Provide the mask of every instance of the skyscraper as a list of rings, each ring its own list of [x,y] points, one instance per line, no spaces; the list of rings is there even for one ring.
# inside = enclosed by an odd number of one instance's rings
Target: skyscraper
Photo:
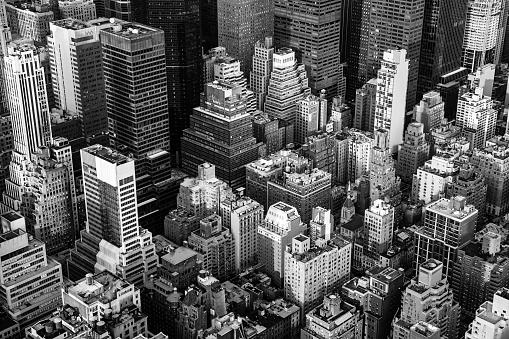
[[[296,208],[282,202],[279,202],[269,207],[265,220],[258,228],[258,245],[259,263],[264,265],[264,269],[276,285],[282,287],[284,282],[286,246],[292,243],[292,239],[306,230],[306,225],[302,222],[299,214]]]
[[[442,98],[438,92],[432,91],[431,92],[425,93],[419,104],[414,107],[414,111],[413,118],[418,122],[423,124],[424,129],[424,133],[430,133],[432,129],[438,128],[444,118],[445,112],[445,104],[442,100]]]
[[[444,268],[444,274],[451,279],[453,265],[458,255],[458,251],[470,242],[474,235],[478,212],[473,205],[467,205],[464,197],[458,196],[450,199],[443,198],[427,205],[424,217],[424,225],[417,230],[415,234],[415,267],[417,271],[419,266],[430,258],[434,258],[442,263]]]
[[[81,239],[77,241],[75,249],[71,251],[69,266],[70,276],[73,281],[89,272],[106,270],[138,285],[144,282],[149,275],[155,272],[158,261],[155,252],[155,246],[152,242],[152,234],[139,226],[138,215],[138,206],[135,167],[134,160],[100,145],[94,145],[81,150],[87,220],[87,230],[81,232]]]
[[[264,110],[265,101],[267,94],[269,81],[272,70],[274,49],[272,37],[265,37],[265,39],[257,41],[254,47],[254,52],[250,77],[250,87],[254,93],[257,101],[257,110]]]
[[[385,129],[389,132],[388,139],[389,145],[393,153],[397,152],[397,148],[399,144],[403,143],[404,117],[405,117],[407,100],[407,87],[409,80],[409,61],[406,57],[406,50],[391,50],[384,52],[381,64],[381,68],[378,72],[375,115],[374,122],[374,129]]]
[[[301,145],[306,143],[307,137],[319,132],[324,131],[327,123],[327,101],[325,97],[325,93],[321,93],[320,97],[318,97],[311,95],[305,97],[297,102],[297,110],[295,118],[295,141]]]
[[[340,68],[341,10],[342,2],[338,0],[328,1],[323,0],[317,1],[309,1],[305,0],[293,2],[280,0],[276,0],[274,4],[275,8],[274,31],[275,42],[277,46],[287,46],[295,50],[298,60],[305,65],[308,73],[312,94],[318,96],[322,88],[326,90],[328,100],[338,95],[338,87]]]
[[[295,56],[295,52],[288,48],[281,48],[273,52],[273,58],[272,71],[269,82],[264,108],[264,112],[271,117],[282,119],[291,123],[295,123],[296,106],[298,101],[306,95],[311,93],[308,84],[308,80],[304,65],[298,64]]]
[[[445,194],[447,183],[452,182],[454,178],[459,172],[459,168],[457,164],[455,164],[454,159],[447,155],[442,156],[436,155],[422,165],[413,176],[412,185],[412,198],[415,203],[422,201],[427,204],[438,199]]]
[[[190,128],[185,130],[182,139],[182,159],[183,169],[190,173],[196,173],[198,166],[205,162],[215,165],[218,178],[224,181],[235,189],[245,185],[245,165],[257,159],[260,145],[252,135],[252,128],[249,114],[247,110],[247,97],[242,94],[243,87],[225,82],[215,82],[204,85],[204,93],[202,93],[201,105],[195,108],[190,120]]]
[[[376,106],[377,79],[373,78],[356,91],[355,100],[355,109],[353,123],[353,127],[365,131],[374,131],[375,110]]]
[[[422,33],[422,40],[420,52],[418,87],[418,99],[425,93],[435,88],[436,85],[440,83],[440,77],[456,70],[460,68],[461,64],[462,49],[465,30],[465,17],[469,0],[447,1],[432,1],[426,0],[424,7],[424,15]]]
[[[406,53],[400,62],[404,62],[405,56],[408,60],[408,81],[408,85],[405,89],[401,88],[397,91],[406,93],[406,107],[406,111],[410,111],[416,103],[417,86],[421,46],[425,1],[426,0],[371,0],[371,5],[367,9],[369,11],[369,29],[364,31],[362,38],[367,40],[368,45],[366,50],[367,54],[366,64],[367,80],[377,76],[377,71],[381,66],[385,57],[386,50],[405,50]]]
[[[398,158],[396,169],[396,174],[400,176],[402,181],[411,182],[414,174],[417,173],[418,168],[424,165],[429,156],[430,146],[426,139],[424,132],[424,124],[415,122],[409,124],[406,131],[404,143],[399,147]]]
[[[166,59],[166,70],[155,72],[160,76],[167,75],[167,93],[168,97],[167,106],[170,122],[169,126],[170,142],[170,147],[173,163],[180,164],[181,141],[183,130],[189,127],[189,119],[194,107],[200,106],[200,94],[203,90],[201,77],[202,65],[201,20],[202,16],[209,24],[216,14],[212,11],[201,14],[200,0],[189,0],[178,2],[172,2],[164,0],[148,0],[147,11],[148,15],[147,24],[164,32],[164,48]],[[209,30],[214,35],[214,23]],[[205,49],[217,47],[217,43]]]
[[[84,137],[89,138],[108,131],[108,118],[106,108],[106,102],[101,49],[101,43],[99,39],[99,30],[111,26],[110,22],[98,25],[93,25],[73,19],[65,19],[50,23],[51,34],[48,38],[48,43],[50,47],[50,61],[53,71],[52,79],[55,96],[56,107],[67,112],[68,114],[76,116],[80,119]]]
[[[252,60],[254,53],[254,47],[256,42],[274,34],[274,4],[273,0],[217,0],[218,45],[226,47],[230,54],[241,61],[241,65],[246,75],[251,70]]]
[[[504,48],[498,45],[499,35],[499,29],[502,18],[504,0],[469,0],[467,12],[463,44],[462,65],[467,68],[472,72],[476,72],[477,68],[486,64],[496,62],[495,57],[497,49]]]
[[[394,226],[394,209],[390,204],[386,203],[382,200],[375,200],[368,210],[365,211],[364,225],[366,237],[365,249],[368,254],[375,254],[377,255],[384,252],[392,245]]]

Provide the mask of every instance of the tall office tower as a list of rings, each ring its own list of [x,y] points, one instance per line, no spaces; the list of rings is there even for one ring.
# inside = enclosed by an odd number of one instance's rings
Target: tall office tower
[[[312,219],[309,223],[309,234],[311,246],[314,246],[318,238],[322,238],[326,240],[330,240],[335,228],[334,217],[332,214],[330,209],[326,209],[321,207],[314,207],[312,213]]]
[[[294,151],[284,149],[266,158],[261,158],[251,163],[246,166],[246,195],[255,200],[264,206],[265,210],[269,208],[267,192],[268,192],[268,182],[273,181],[281,181],[284,175],[283,173],[289,167],[290,172],[304,173],[311,165],[308,159]]]
[[[170,169],[171,161],[169,135],[168,102],[165,61],[165,44],[163,31],[150,27],[134,23],[116,22],[112,27],[100,30],[100,36],[103,61],[107,110],[111,146],[125,154],[130,154],[135,159],[138,194],[140,226],[154,230],[161,226],[172,200],[172,193],[168,183],[175,179]],[[128,82],[137,85],[125,87]],[[172,126],[179,122],[172,119]]]
[[[344,339],[348,337],[358,339],[362,338],[364,323],[364,318],[362,309],[342,300],[339,295],[331,294],[324,297],[323,303],[310,312],[306,314],[306,325],[301,331],[301,339],[315,339],[324,337],[328,338],[335,337],[339,339]]]
[[[283,172],[282,181],[276,180],[267,182],[267,193],[268,205],[272,205],[278,202],[284,202],[296,207],[304,223],[308,223],[312,218],[312,208],[317,207],[330,208],[331,182],[331,174],[318,169],[313,169],[304,173],[299,173],[295,172],[291,173]]]
[[[375,110],[376,104],[377,83],[377,79],[373,78],[356,91],[355,100],[355,109],[353,123],[353,127],[365,131],[374,131]]]
[[[368,174],[370,170],[371,156],[374,140],[372,133],[359,131],[354,129],[350,129],[347,136],[348,142],[348,151],[346,164],[347,168],[347,180],[352,184],[362,177]]]
[[[455,298],[462,306],[462,311],[467,317],[474,318],[478,307],[487,300],[491,300],[495,292],[509,283],[509,259],[507,251],[501,247],[501,235],[490,231],[485,233],[480,241],[473,241],[462,249],[458,251],[458,256],[453,269],[453,273],[452,286]]]
[[[457,338],[459,314],[459,304],[453,300],[453,293],[445,276],[443,276],[443,263],[434,259],[429,259],[419,266],[417,275],[403,293],[400,320],[410,324],[415,324],[421,321],[425,321],[429,324],[440,328],[440,334],[450,338]]]
[[[419,266],[430,258],[434,258],[443,263],[445,269],[444,274],[451,278],[453,273],[452,269],[458,254],[458,250],[463,249],[472,239],[474,235],[478,212],[473,205],[466,205],[466,198],[459,196],[448,199],[443,198],[425,206],[424,225],[415,231],[415,267],[417,271]]]
[[[273,56],[274,50],[273,41],[273,37],[270,36],[256,42],[254,46],[254,52],[250,77],[250,88],[254,93],[256,98],[258,110],[264,110],[266,95],[267,97],[270,76],[273,68]]]
[[[309,76],[309,85],[313,94],[318,96],[322,89],[326,89],[328,101],[338,95],[339,72],[341,65],[340,55],[341,23],[341,8],[342,4],[340,0],[312,2],[307,1],[297,6],[287,1],[275,0],[274,5],[274,37],[276,46],[287,46],[295,50],[299,61],[305,65]]]
[[[458,102],[458,108],[456,120],[456,126],[460,127],[464,129],[472,130],[473,134],[473,139],[469,148],[472,150],[476,148],[483,149],[487,141],[495,136],[496,123],[497,119],[497,113],[493,106],[493,100],[489,97],[482,95],[482,88],[477,88],[474,93],[466,93],[461,96]]]
[[[356,306],[363,306],[365,315],[365,331],[364,338],[370,339],[385,338],[390,338],[391,327],[391,323],[401,305],[401,294],[403,287],[404,274],[401,270],[397,270],[389,267],[383,268],[376,266],[365,272],[366,276],[359,278],[354,278],[342,286],[342,296],[347,302],[351,302]]]
[[[495,57],[497,53],[497,49],[504,48],[498,45],[499,35],[499,30],[502,18],[504,0],[469,0],[466,18],[465,31],[463,43],[462,65],[474,73],[479,67],[489,63],[497,63]]]
[[[426,204],[437,200],[444,196],[447,184],[453,181],[459,171],[459,167],[451,157],[447,156],[439,156],[437,155],[426,161],[422,167],[418,168],[416,172],[413,176],[412,185],[412,200],[416,203],[420,201]]]
[[[220,209],[220,202],[227,199],[232,199],[234,196],[232,190],[228,184],[218,179],[215,173],[215,166],[208,163],[205,163],[198,166],[198,176],[195,178],[187,178],[181,183],[179,193],[177,197],[177,206],[182,209],[195,215],[200,218],[215,213],[219,213]]]
[[[273,0],[246,0],[242,2],[229,0],[217,0],[217,9],[218,45],[226,47],[230,54],[241,61],[242,67],[247,74],[251,69],[254,52],[254,47],[256,42],[274,34],[274,4]]]
[[[268,117],[265,113],[257,112],[251,118],[252,122],[253,134],[257,141],[265,144],[265,155],[270,155],[278,152],[294,142],[294,125],[282,120]]]
[[[264,265],[264,270],[272,279],[276,286],[283,287],[285,271],[285,266],[286,246],[292,243],[292,239],[298,235],[304,233],[307,227],[301,220],[301,218],[296,208],[283,202],[279,202],[269,207],[264,221],[258,228],[258,259],[259,263]]]
[[[65,19],[50,23],[50,30],[51,34],[48,38],[48,43],[50,47],[50,60],[53,72],[52,78],[56,107],[65,111],[70,115],[77,116],[81,123],[83,137],[88,138],[108,131],[108,119],[106,107],[106,101],[101,49],[101,43],[99,39],[100,30],[112,26],[110,22],[96,26],[82,21],[71,19]]]
[[[430,134],[431,130],[440,127],[441,123],[444,118],[445,112],[445,104],[442,100],[442,98],[438,92],[432,91],[424,94],[419,104],[414,107],[413,114],[413,119],[420,123],[424,124],[424,133]]]
[[[325,93],[321,93],[319,98],[310,94],[297,102],[297,109],[295,117],[295,141],[302,145],[306,143],[308,137],[318,132],[324,131],[327,123],[327,101],[325,97]]]
[[[10,114],[5,116],[0,116],[0,195],[2,195],[6,188],[6,180],[10,177],[9,173],[9,169],[13,148],[13,131],[12,120]]]
[[[263,221],[264,213],[264,209],[262,205],[248,197],[240,197],[237,199],[229,199],[221,201],[221,216],[223,221],[223,225],[231,231],[234,242],[235,258],[235,269],[237,273],[242,272],[257,263],[257,247],[258,227]]]
[[[497,141],[503,139],[503,137],[497,136],[491,140],[494,144],[489,144],[483,149],[475,149],[470,159],[471,164],[475,166],[485,177],[487,185],[486,204],[486,213],[496,215],[505,215],[509,210],[509,200],[506,198],[509,193],[509,177],[507,174],[509,170],[509,146],[504,144],[500,145],[495,144]]]
[[[389,133],[389,139],[390,147],[393,153],[397,152],[398,145],[403,143],[403,134],[406,111],[405,103],[407,102],[406,91],[408,82],[409,62],[406,58],[406,50],[391,50],[384,52],[380,70],[378,71],[376,101],[374,124],[374,131],[378,129],[386,129]]]
[[[242,86],[243,88],[242,94],[246,96],[247,100],[247,112],[251,115],[255,114],[256,108],[256,100],[253,91],[247,89],[247,82],[246,77],[241,70],[241,65],[240,61],[228,56],[216,58],[214,65],[214,78],[212,81],[228,82],[232,84]],[[205,83],[211,82],[210,80]]]
[[[423,94],[435,88],[441,81],[441,76],[451,73],[459,69],[461,65],[461,61],[463,41],[465,30],[465,17],[469,0],[461,0],[453,2],[445,2],[425,1],[423,26],[422,31],[422,41],[420,51],[418,86],[418,98],[422,97]]]
[[[423,166],[426,161],[428,160],[430,151],[430,145],[426,140],[426,136],[424,132],[424,124],[416,122],[413,122],[408,125],[405,135],[404,143],[399,147],[398,158],[396,169],[396,174],[400,177],[402,181],[409,183],[412,182],[413,176],[417,171],[419,167]]]
[[[330,121],[333,126],[333,131],[339,131],[345,128],[351,128],[352,126],[353,116],[351,107],[345,103],[344,98],[340,96],[332,98],[332,104],[330,110]]]
[[[200,229],[192,232],[188,239],[189,245],[194,250],[203,255],[203,269],[209,272],[218,279],[225,280],[231,277],[235,272],[235,244],[230,230],[222,225],[221,217],[215,214],[205,218],[200,221]]]
[[[215,165],[217,177],[235,189],[245,185],[245,165],[258,158],[260,143],[253,137],[250,116],[247,110],[247,97],[242,94],[243,87],[225,82],[215,82],[204,85],[204,92],[201,96],[201,105],[195,108],[190,119],[190,127],[183,132],[182,143],[182,165],[184,170],[189,173],[196,173],[197,167],[205,162]]]
[[[265,101],[264,110],[269,116],[285,120],[291,123],[295,123],[295,117],[297,102],[311,92],[308,86],[308,80],[304,66],[301,64],[297,64],[294,51],[288,48],[281,48],[273,52],[273,59],[272,70],[267,91],[267,95]]]
[[[184,130],[189,127],[189,118],[194,108],[200,106],[200,95],[203,90],[203,83],[201,79],[202,65],[201,18],[205,19],[210,24],[213,16],[218,15],[211,12],[205,13],[205,9],[201,12],[200,0],[190,0],[171,4],[164,0],[148,0],[148,17],[147,24],[164,32],[164,41],[166,60],[166,71],[160,73],[167,76],[168,97],[167,106],[170,122],[169,130],[170,136],[170,146],[173,163],[180,164],[181,140]],[[219,46],[215,44],[204,50]],[[209,26],[212,31],[214,26]]]
[[[68,262],[69,272],[71,280],[76,280],[89,272],[109,271],[134,284],[142,284],[149,276],[155,272],[158,260],[155,251],[155,246],[152,242],[152,234],[139,226],[135,166],[135,161],[101,145],[96,145],[82,149],[81,152],[87,221],[87,229],[81,232],[81,239],[76,242],[76,247],[72,251]]]
[[[227,56],[226,48],[219,46],[220,47],[215,47],[208,50],[207,54],[203,54],[203,79],[204,83],[208,83],[214,81],[215,72],[215,63],[218,59],[223,58]]]
[[[337,180],[337,153],[337,145],[334,133],[317,133],[306,138],[307,139],[306,144],[303,145],[301,152],[311,162],[312,168],[316,168],[329,173],[332,175],[331,179],[334,184]]]
[[[460,167],[458,175],[454,176],[451,182],[446,183],[445,193],[446,193],[445,197],[450,199],[451,198],[459,195],[466,198],[466,203],[473,205],[478,211],[478,219],[481,220],[485,214],[486,209],[487,189],[487,184],[485,176],[471,164],[464,164]]]
[[[368,254],[379,254],[385,252],[392,245],[394,226],[394,207],[382,200],[375,200],[368,210],[365,211],[364,226],[366,237],[366,245],[365,249]]]
[[[494,295],[492,301],[485,301],[476,311],[475,318],[469,326],[467,331],[465,334],[465,339],[477,339],[484,338],[489,339],[504,338],[509,335],[508,315],[509,303],[509,289],[504,287],[497,291]]]
[[[25,219],[20,215],[14,212],[7,212],[0,216],[2,227],[0,238],[2,259],[0,286],[4,292],[0,297],[3,307],[22,329],[29,324],[53,312],[55,308],[61,305],[61,297],[60,286],[63,282],[61,265],[46,254],[45,244],[29,235],[26,231]]]
[[[91,0],[59,0],[58,5],[60,17],[62,19],[74,19],[78,20],[85,21],[93,20],[97,18],[96,9],[96,4]]]
[[[371,201],[373,201],[387,197],[392,200],[400,195],[400,189],[401,179],[396,176],[394,161],[391,154],[391,150],[389,146],[389,132],[386,130],[380,129],[375,131],[373,148],[371,154],[371,159],[369,176],[370,186],[370,193]]]
[[[140,289],[128,281],[117,276],[110,272],[105,271],[94,275],[90,273],[84,278],[65,286],[61,292],[63,305],[59,310],[61,324],[75,324],[76,329],[80,327],[91,328],[99,334],[94,336],[92,330],[85,335],[91,335],[97,338],[113,338],[124,337],[132,333],[136,333],[142,336],[141,339],[147,336],[147,316],[141,312],[141,306]],[[86,322],[78,327],[80,319]],[[104,337],[105,333],[109,336]]]
[[[395,0],[371,0],[369,16],[369,29],[362,38],[367,40],[367,49],[362,53],[367,53],[366,60],[366,72],[369,79],[377,76],[377,70],[383,67],[383,63],[385,51],[390,50],[405,50],[406,53],[401,60],[408,59],[405,83],[408,83],[408,87],[397,89],[398,95],[404,103],[405,111],[410,111],[416,103],[418,76],[422,35],[425,4],[425,0],[406,0],[402,2]]]
[[[306,314],[321,304],[325,296],[337,290],[349,279],[352,247],[352,244],[340,238],[335,238],[332,240],[327,240],[320,238],[316,240],[314,247],[311,247],[309,236],[299,235],[292,239],[291,243],[286,246],[286,251],[284,259],[284,290],[286,299],[299,306],[301,310],[301,324],[305,320]]]
[[[9,4],[11,3],[5,5],[7,20],[12,34],[18,34],[22,37],[36,42],[46,44],[46,37],[50,32],[49,27],[49,23],[54,20],[54,14],[47,5],[37,5],[33,3],[22,4],[20,3]]]

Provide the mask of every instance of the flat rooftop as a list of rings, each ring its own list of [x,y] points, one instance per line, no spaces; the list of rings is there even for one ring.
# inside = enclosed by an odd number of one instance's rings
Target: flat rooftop
[[[5,213],[0,216],[4,217],[7,220],[11,222],[12,222],[19,219],[24,218],[19,214],[15,212],[11,211],[6,213]]]
[[[158,29],[148,26],[136,23],[121,21],[117,21],[115,18],[115,24],[111,27],[104,29],[104,31],[108,32],[115,35],[130,39],[138,38],[144,35],[148,35],[155,32],[162,33],[162,31]]]
[[[198,255],[198,253],[186,247],[182,246],[181,247],[175,248],[171,250],[170,251],[170,252],[163,256],[162,257],[163,262],[166,262],[172,265],[177,265],[181,263]]]
[[[66,18],[68,19],[64,19],[56,21],[51,22],[51,24],[60,27],[71,30],[79,30],[90,27],[91,25],[83,21],[76,19],[70,18]]]
[[[95,145],[86,148],[83,150],[90,154],[114,164],[122,164],[127,163],[134,160],[110,148],[100,145]]]
[[[105,304],[116,299],[116,294],[118,290],[122,290],[130,286],[128,282],[114,275],[107,271],[105,271],[95,275],[94,274],[91,285],[87,282],[87,278],[82,279],[73,285],[69,286],[68,293],[78,298],[87,304],[91,304],[97,301],[99,301]]]

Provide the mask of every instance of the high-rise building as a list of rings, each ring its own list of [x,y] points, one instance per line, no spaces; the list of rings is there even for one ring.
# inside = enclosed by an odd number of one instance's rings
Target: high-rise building
[[[6,186],[5,182],[9,177],[9,169],[13,147],[13,129],[11,115],[5,116],[0,116],[0,194],[2,195],[5,190]]]
[[[26,326],[51,313],[57,306],[61,305],[60,285],[63,281],[61,264],[46,255],[46,248],[43,242],[34,238],[26,232],[25,220],[20,214],[13,212],[7,212],[0,216],[2,227],[0,239],[2,249],[1,254],[4,258],[2,261],[0,287],[5,291],[0,297],[3,306],[12,318],[17,321],[22,329]]]
[[[97,18],[96,9],[96,5],[93,0],[58,0],[59,15],[60,19],[74,19],[78,20],[85,21],[93,20]]]
[[[321,207],[314,207],[312,214],[312,219],[309,223],[309,235],[311,246],[314,246],[318,238],[322,238],[326,240],[330,240],[335,228],[334,217],[332,214],[330,209],[326,209]]]
[[[465,30],[465,18],[467,11],[467,6],[470,0],[460,0],[453,2],[447,2],[425,1],[422,34],[422,41],[420,50],[418,88],[418,99],[425,93],[435,88],[435,86],[441,82],[441,76],[460,69],[461,63],[462,49]]]
[[[7,21],[11,31],[14,34],[18,34],[22,37],[39,43],[46,44],[46,36],[50,34],[49,23],[55,19],[55,15],[54,14],[47,5],[41,5],[34,3],[10,3],[5,5],[7,16]]]
[[[292,242],[286,246],[286,253],[284,259],[284,282],[285,298],[290,301],[298,305],[301,309],[301,322],[305,319],[307,313],[322,303],[324,297],[339,289],[341,285],[349,279],[351,258],[352,244],[340,238],[335,238],[331,240],[320,238],[315,241],[315,245],[311,247],[310,237],[299,235],[292,239]]]
[[[431,130],[440,127],[441,122],[444,118],[445,112],[445,104],[442,100],[442,98],[438,92],[432,91],[431,92],[425,93],[419,104],[414,107],[413,116],[416,121],[423,124],[424,130],[423,132],[429,134]]]
[[[406,90],[408,83],[408,79],[409,62],[406,58],[406,50],[391,50],[384,52],[380,70],[378,71],[375,114],[374,123],[374,130],[381,129],[386,129],[389,133],[388,140],[391,149],[393,153],[397,152],[397,148],[399,144],[403,143],[403,134],[406,109],[405,105],[407,101]]]
[[[73,19],[65,19],[50,23],[50,29],[51,35],[47,37],[50,48],[50,61],[53,73],[52,78],[56,107],[70,115],[77,116],[81,123],[83,137],[89,138],[99,134],[108,132],[108,117],[106,107],[106,101],[101,46],[99,35],[100,30],[112,26],[110,22],[98,25],[94,25]]]
[[[448,199],[443,198],[425,206],[424,225],[415,231],[415,267],[417,271],[419,266],[432,257],[443,263],[444,273],[450,279],[453,273],[452,269],[458,255],[458,251],[468,244],[472,239],[474,235],[478,212],[473,205],[466,205],[466,198],[459,196]]]
[[[195,214],[193,210],[187,210],[182,207],[180,207],[174,210],[173,210],[165,217],[164,226],[164,236],[168,239],[176,244],[181,246],[187,239],[190,235],[192,231],[199,229],[199,222],[201,218]]]
[[[377,83],[377,79],[373,78],[362,86],[362,88],[356,90],[355,103],[355,110],[353,122],[353,127],[365,131],[374,131],[375,112],[376,104]]]
[[[173,163],[180,164],[181,140],[184,130],[189,127],[189,118],[194,108],[200,106],[200,94],[203,90],[203,83],[201,79],[202,64],[201,19],[210,24],[211,35],[217,25],[217,19],[215,24],[210,20],[217,17],[217,12],[203,10],[199,0],[191,0],[173,3],[163,0],[149,0],[147,8],[148,15],[147,24],[164,32],[164,48],[166,60],[166,70],[156,72],[161,76],[166,75],[168,101],[164,104],[170,119],[169,129],[171,154]],[[218,46],[218,43],[208,46],[205,50]]]
[[[325,127],[327,123],[327,101],[325,97],[325,93],[321,93],[319,98],[310,94],[297,102],[297,108],[294,125],[295,129],[295,141],[302,145],[306,143],[308,137],[314,134],[325,130]]]
[[[473,139],[470,145],[470,149],[472,150],[476,148],[483,149],[487,141],[495,136],[495,132],[497,119],[497,113],[493,106],[493,102],[491,97],[484,96],[482,87],[478,87],[475,91],[475,93],[466,93],[461,96],[458,101],[458,107],[456,119],[456,126],[466,129],[472,130],[473,134]]]
[[[230,229],[234,241],[235,259],[235,270],[239,273],[244,271],[255,264],[257,260],[258,227],[263,222],[264,214],[264,209],[262,205],[248,197],[241,197],[237,199],[228,199],[221,201],[221,215],[224,227]]]
[[[410,324],[415,324],[421,321],[425,321],[429,324],[439,328],[441,334],[450,338],[456,338],[458,333],[459,305],[453,298],[453,293],[447,280],[447,277],[443,276],[443,263],[434,259],[429,259],[420,265],[417,275],[403,293],[400,320]],[[394,328],[398,327],[397,321]]]
[[[278,202],[283,202],[295,207],[299,213],[304,223],[308,223],[312,218],[312,208],[317,207],[330,208],[330,201],[332,178],[331,174],[315,168],[304,173],[290,172],[283,172],[281,180],[268,181],[267,186],[267,195],[268,205],[272,205]]]
[[[296,208],[282,202],[270,206],[265,217],[265,221],[258,227],[258,259],[259,263],[264,265],[264,269],[273,280],[276,286],[282,287],[284,282],[285,266],[286,246],[292,243],[292,239],[300,234],[304,233],[307,227],[301,220],[301,218]]]
[[[396,169],[396,174],[404,181],[408,183],[412,182],[413,176],[417,171],[419,167],[423,166],[426,161],[429,157],[430,149],[430,145],[426,140],[426,136],[424,132],[424,124],[416,122],[413,122],[408,125],[405,135],[404,143],[399,147],[398,158]]]
[[[488,142],[484,149],[474,149],[470,162],[485,176],[487,186],[486,203],[486,210],[487,214],[504,215],[509,211],[509,199],[506,198],[509,194],[509,177],[507,173],[509,172],[509,145],[499,144],[500,141],[504,141],[505,137],[497,136]]]
[[[223,58],[228,55],[225,47],[218,46],[213,48],[209,49],[206,54],[203,55],[203,79],[204,83],[208,83],[214,81],[215,73],[215,62],[221,58]]]
[[[306,158],[311,161],[311,166],[331,174],[332,176],[331,180],[334,184],[336,182],[337,168],[337,145],[335,137],[335,133],[318,133],[318,132],[313,135],[309,136],[301,151]]]
[[[509,289],[504,287],[497,291],[493,297],[492,301],[485,301],[476,311],[475,318],[469,326],[467,331],[465,334],[465,339],[477,339],[484,338],[488,339],[503,338],[509,335],[509,327],[507,323],[508,318],[509,300]]]
[[[135,167],[134,160],[101,145],[94,145],[81,150],[81,152],[87,221],[87,229],[81,232],[81,238],[76,243],[76,248],[72,250],[68,264],[72,281],[89,272],[109,271],[135,284],[141,284],[155,271],[158,260],[155,251],[155,246],[152,242],[152,234],[139,226],[138,215],[138,206]]]
[[[400,190],[401,180],[395,173],[394,161],[391,154],[391,149],[389,145],[389,132],[386,130],[380,129],[375,131],[373,147],[371,153],[371,159],[369,176],[370,186],[370,193],[371,201],[388,198],[395,203],[397,203],[392,206],[396,206],[401,194]]]
[[[283,120],[275,118],[271,118],[265,114],[259,112],[251,117],[252,121],[253,135],[257,141],[265,144],[265,155],[270,155],[278,152],[294,142],[294,125]]]
[[[495,292],[509,283],[509,259],[507,251],[501,247],[501,234],[489,231],[485,233],[480,241],[473,241],[462,249],[458,251],[458,256],[453,269],[452,287],[454,292],[454,297],[462,306],[462,311],[467,317],[474,318],[476,314],[476,310],[487,300],[492,300]]]
[[[377,76],[377,72],[379,68],[383,68],[383,61],[387,50],[404,50],[407,51],[400,62],[403,62],[406,57],[408,59],[405,83],[409,85],[404,88],[400,87],[396,89],[394,94],[398,93],[398,100],[393,101],[398,101],[403,100],[403,106],[407,108],[405,111],[410,111],[416,103],[417,87],[419,68],[423,24],[425,4],[425,0],[407,0],[403,1],[395,0],[371,0],[366,11],[369,11],[369,28],[363,32],[361,39],[366,39],[367,44],[366,49],[360,53],[367,53],[366,62],[366,72],[369,79]]]
[[[392,244],[394,228],[394,209],[390,204],[386,203],[382,200],[375,200],[371,206],[365,212],[364,225],[364,229],[366,237],[365,248],[368,254],[379,254],[387,251]]]
[[[329,119],[333,126],[333,131],[339,131],[345,128],[351,128],[353,124],[353,119],[352,110],[349,105],[346,104],[342,96],[337,96],[332,98],[331,108],[329,109],[330,113],[330,117]]]
[[[307,1],[297,4],[281,0],[275,0],[274,5],[274,38],[277,46],[287,46],[295,50],[299,61],[305,65],[308,72],[312,94],[318,96],[321,90],[325,89],[329,100],[338,95],[338,89],[340,65],[341,13],[342,2],[338,0],[330,1],[321,0],[317,2]]]
[[[165,280],[165,282],[180,291],[184,291],[187,287],[196,282],[198,275],[202,268],[203,262],[201,259],[201,254],[185,246],[175,247],[170,244],[167,253],[160,257],[160,265],[158,268],[157,273],[159,277]],[[147,282],[145,284],[146,287]]]
[[[235,272],[235,244],[230,230],[222,225],[222,221],[219,215],[214,214],[205,218],[200,221],[200,229],[192,232],[188,239],[189,246],[203,256],[203,269],[207,271],[218,279],[225,280],[231,277]]]
[[[183,169],[190,173],[196,173],[197,167],[205,162],[215,165],[218,178],[224,181],[234,189],[245,186],[245,166],[258,158],[260,144],[252,135],[252,129],[250,116],[247,110],[247,97],[242,94],[243,87],[225,82],[215,82],[205,85],[200,107],[196,107],[190,119],[190,128],[185,130],[182,139],[182,161]]]
[[[463,44],[462,65],[474,73],[479,67],[489,63],[497,63],[495,57],[497,50],[504,47],[498,46],[499,34],[499,30],[502,18],[504,0],[469,0],[467,11]]]
[[[254,46],[254,52],[250,77],[250,87],[254,93],[256,98],[258,110],[264,110],[266,95],[267,97],[270,76],[272,71],[274,47],[273,44],[273,37],[270,36],[256,42]]]
[[[418,168],[416,172],[413,176],[412,185],[412,198],[414,202],[422,201],[426,204],[439,199],[444,196],[447,184],[453,181],[455,176],[459,173],[459,168],[451,157],[447,156],[433,156],[431,160],[426,161],[422,167]]]
[[[294,51],[288,48],[281,48],[273,52],[273,57],[272,70],[267,91],[267,95],[265,101],[264,110],[269,116],[285,120],[291,123],[295,123],[295,117],[298,101],[310,93],[306,71],[303,65],[297,63]]]
[[[256,42],[274,34],[274,4],[273,0],[246,0],[242,1],[224,0],[217,0],[218,45],[226,47],[230,54],[241,61],[242,66],[246,75],[251,70],[252,60],[254,53],[254,47]]]
[[[323,304],[317,307],[310,312],[306,314],[306,324],[305,328],[301,329],[301,339],[317,339],[325,337],[328,338],[334,337],[340,339],[352,338],[357,339],[361,339],[364,326],[364,319],[362,309],[346,302],[339,295],[331,294],[324,297]]]

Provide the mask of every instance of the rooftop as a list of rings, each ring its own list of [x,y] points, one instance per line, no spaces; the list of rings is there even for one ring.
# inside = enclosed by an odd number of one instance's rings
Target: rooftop
[[[67,29],[74,30],[81,30],[81,29],[90,27],[91,25],[83,21],[76,19],[70,18],[66,18],[68,19],[64,19],[51,22],[51,24],[60,27]]]
[[[117,164],[118,165],[126,163],[134,160],[121,154],[110,148],[98,144],[96,145],[90,146],[84,149],[87,153],[96,156],[113,164]]]
[[[133,285],[107,271],[104,271],[89,278],[87,277],[77,282],[68,288],[68,293],[79,299],[89,305],[97,301],[99,301],[104,304],[116,299],[117,291],[121,290]]]
[[[426,206],[426,210],[432,211],[438,214],[447,216],[448,217],[454,219],[458,221],[463,221],[475,214],[478,211],[471,205],[463,205],[464,207],[460,209],[456,207],[451,208],[450,203],[450,199],[442,198],[439,200],[431,203]]]
[[[111,27],[104,30],[113,34],[123,37],[123,38],[134,39],[141,37],[141,36],[156,32],[163,32],[158,29],[148,26],[136,23],[122,21],[118,21],[115,19],[110,19],[110,23],[117,23]]]
[[[170,249],[170,252],[163,256],[162,255],[162,259],[163,263],[168,263],[172,265],[177,265],[198,255],[197,252],[194,251],[186,247],[182,246],[181,247]]]

